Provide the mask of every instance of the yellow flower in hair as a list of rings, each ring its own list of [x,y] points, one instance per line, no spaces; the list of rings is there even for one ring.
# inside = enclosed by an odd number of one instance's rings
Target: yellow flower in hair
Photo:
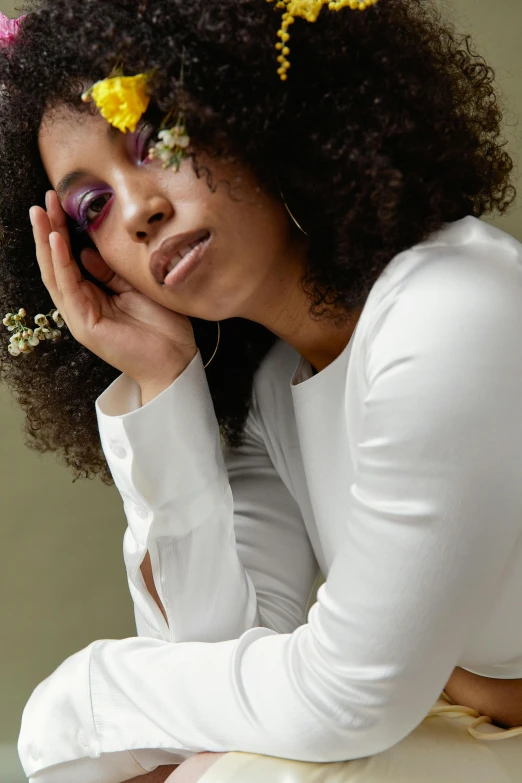
[[[278,0],[275,7],[284,11],[282,18],[282,25],[277,35],[281,40],[275,47],[282,53],[276,58],[280,65],[277,71],[282,81],[287,80],[287,70],[291,67],[286,55],[290,54],[290,49],[287,44],[290,38],[288,31],[289,26],[295,21],[295,17],[300,17],[312,23],[316,21],[324,5],[328,6],[329,10],[339,11],[344,8],[362,11],[376,4],[380,0]],[[274,0],[267,0],[267,2],[274,2]]]
[[[139,75],[127,77],[123,76],[110,77],[96,83],[82,95],[82,101],[87,102],[93,100],[103,117],[112,125],[125,134],[127,130],[134,132],[138,123],[148,106],[150,99],[148,92],[148,76],[144,73]]]
[[[284,4],[286,7],[286,11],[292,15],[301,17],[312,23],[316,21],[323,6],[323,5],[327,4],[328,0],[290,0],[290,2],[287,0]]]

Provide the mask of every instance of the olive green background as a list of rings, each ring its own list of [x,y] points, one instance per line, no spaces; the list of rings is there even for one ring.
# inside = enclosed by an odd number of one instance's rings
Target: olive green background
[[[21,414],[5,388],[0,388],[1,471],[0,476],[0,517],[2,548],[0,572],[0,627],[2,631],[0,650],[0,782],[11,783],[23,779],[17,769],[15,746],[23,707],[34,687],[54,670],[65,658],[99,638],[121,638],[135,634],[132,605],[128,592],[121,550],[125,521],[118,492],[97,482],[81,481],[72,484],[72,473],[58,465],[53,455],[38,456],[24,446]],[[494,66],[510,112],[506,134],[516,161],[522,157],[522,128],[515,126],[522,108],[522,49],[519,42],[522,25],[522,6],[519,0],[449,0],[444,4],[458,16],[460,30],[473,32],[479,48]],[[522,240],[522,196],[510,215],[494,222]],[[0,0],[0,11],[12,15],[16,4]],[[24,305],[13,301],[13,307]]]

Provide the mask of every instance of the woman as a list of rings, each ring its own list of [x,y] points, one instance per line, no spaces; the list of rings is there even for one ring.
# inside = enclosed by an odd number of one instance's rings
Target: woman
[[[522,763],[522,627],[518,595],[522,586],[521,378],[522,247],[516,240],[476,219],[489,211],[505,211],[514,197],[490,70],[426,0],[383,0],[379,3],[267,3],[263,0],[181,1],[49,0],[37,3],[1,54],[2,302],[10,343],[2,372],[25,408],[36,448],[57,450],[78,475],[115,479],[127,514],[124,555],[137,624],[137,638],[97,641],[67,660],[35,690],[24,712],[18,749],[28,777],[38,783],[147,781],[365,780],[380,783],[516,780]],[[319,570],[326,578],[309,613],[308,602]],[[26,223],[29,207],[36,251]]]

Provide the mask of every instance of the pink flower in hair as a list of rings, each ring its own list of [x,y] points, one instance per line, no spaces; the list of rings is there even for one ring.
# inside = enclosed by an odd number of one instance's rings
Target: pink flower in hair
[[[16,38],[21,21],[25,18],[26,14],[15,19],[9,18],[0,12],[0,46],[12,43]]]

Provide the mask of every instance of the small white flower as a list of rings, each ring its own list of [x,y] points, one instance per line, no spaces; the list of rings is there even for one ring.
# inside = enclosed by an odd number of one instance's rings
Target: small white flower
[[[164,149],[159,152],[158,156],[160,160],[166,163],[170,161],[172,155],[172,151],[169,149]]]
[[[55,310],[51,312],[51,317],[57,324],[61,321],[63,322],[62,316],[58,310]]]
[[[158,138],[162,140],[163,144],[171,149],[175,146],[176,140],[172,129],[170,130],[163,130],[158,133]]]
[[[179,146],[183,148],[185,148],[189,145],[190,141],[190,139],[188,135],[182,135],[184,136],[180,136],[177,142],[177,146]]]
[[[61,314],[58,309],[53,309],[49,315],[53,322],[52,327],[47,315],[40,313],[33,318],[38,327],[34,330],[26,326],[23,321],[26,316],[26,312],[24,308],[20,308],[17,314],[7,313],[2,321],[9,331],[14,333],[10,336],[8,348],[11,355],[17,356],[22,353],[27,354],[33,352],[35,348],[39,345],[40,341],[50,340],[54,342],[58,341],[62,336],[60,328],[53,328],[65,326],[65,323]]]

